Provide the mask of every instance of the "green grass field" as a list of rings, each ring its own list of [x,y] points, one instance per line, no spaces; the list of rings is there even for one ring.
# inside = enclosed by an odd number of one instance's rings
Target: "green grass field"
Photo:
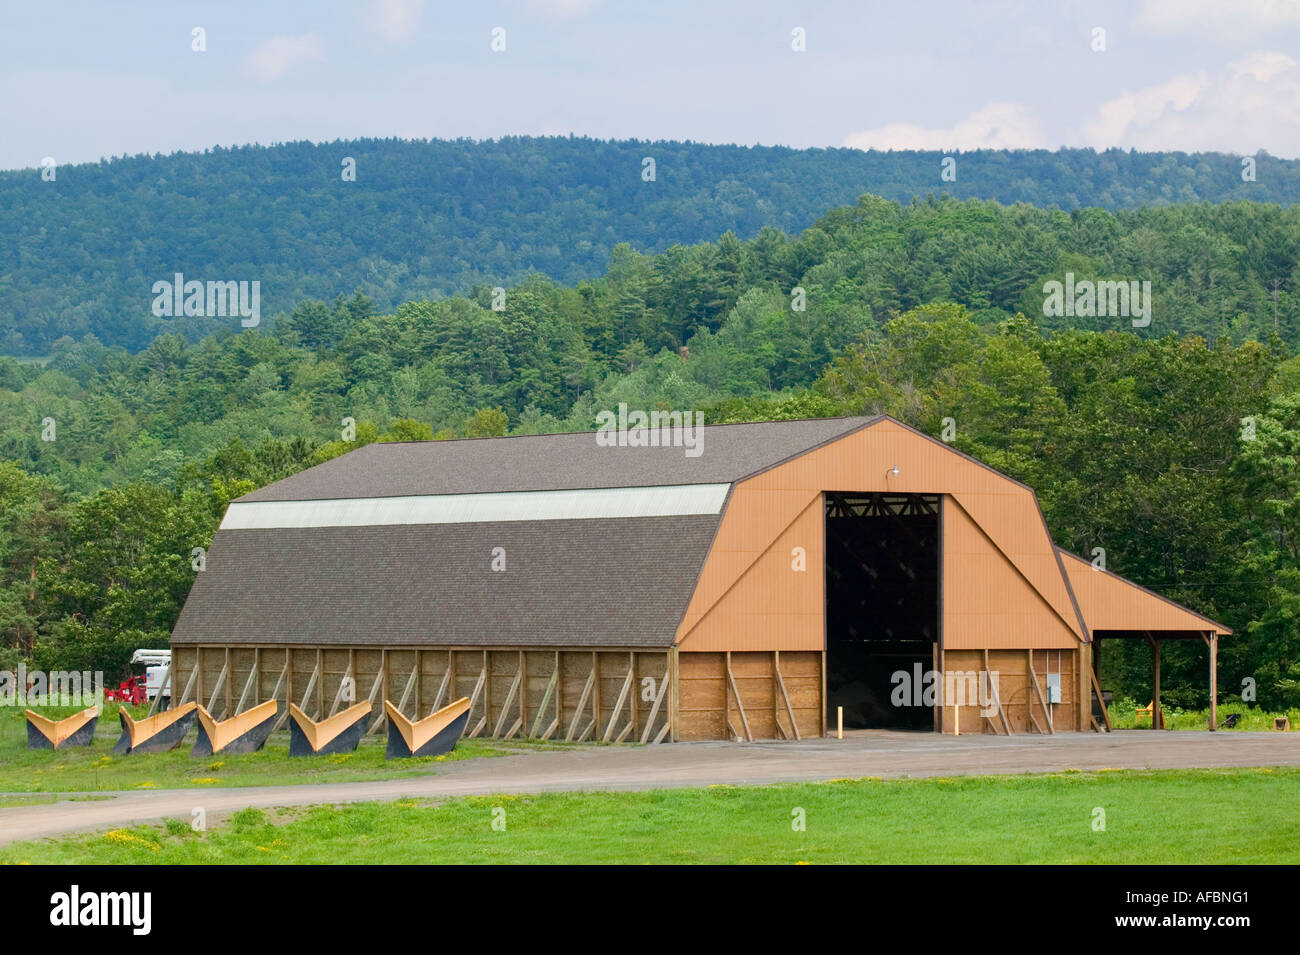
[[[811,784],[456,799],[439,805],[407,801],[270,811],[243,810],[199,834],[185,820],[0,848],[0,862],[97,864],[430,863],[1300,863],[1300,768],[1227,770],[1134,771],[880,781],[871,779]],[[794,829],[801,811],[807,829]]]
[[[441,757],[385,760],[385,737],[381,734],[365,738],[354,754],[292,759],[288,756],[289,733],[286,729],[273,734],[263,750],[256,753],[192,758],[189,754],[195,738],[195,731],[176,749],[168,753],[119,756],[110,751],[121,734],[116,704],[106,705],[91,746],[57,751],[27,749],[25,720],[21,707],[0,708],[0,793],[46,793],[141,789],[170,789],[191,787],[280,785],[364,781],[421,775],[436,771],[438,763],[565,745],[471,740],[462,740],[453,752]],[[43,707],[40,712],[58,717],[76,712],[75,707]],[[133,707],[134,716],[146,716],[147,706]]]

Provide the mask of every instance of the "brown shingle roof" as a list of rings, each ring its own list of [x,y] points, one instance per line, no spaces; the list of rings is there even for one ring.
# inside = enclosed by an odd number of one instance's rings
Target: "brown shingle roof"
[[[177,622],[172,644],[516,645],[670,647],[720,518],[711,516],[637,518],[633,521],[589,520],[220,531]],[[506,571],[494,572],[490,565],[495,547],[505,549]]]
[[[858,417],[706,426],[702,454],[688,458],[681,447],[601,447],[593,432],[464,440],[371,444],[246,495],[240,501],[280,501],[393,496],[720,483],[730,483],[861,427],[873,419]]]

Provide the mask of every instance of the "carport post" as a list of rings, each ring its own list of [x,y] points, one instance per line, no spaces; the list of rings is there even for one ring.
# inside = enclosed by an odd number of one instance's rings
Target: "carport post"
[[[1217,731],[1217,632],[1211,631],[1208,638],[1209,654],[1210,686],[1210,701],[1209,706],[1210,712],[1209,727],[1210,731]]]
[[[1154,638],[1147,632],[1147,639],[1152,648],[1153,670],[1152,729],[1164,729],[1162,709],[1160,703],[1161,681],[1161,654],[1160,641]]]

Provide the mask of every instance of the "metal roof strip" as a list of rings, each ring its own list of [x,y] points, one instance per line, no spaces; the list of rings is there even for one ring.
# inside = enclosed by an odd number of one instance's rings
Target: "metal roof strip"
[[[731,485],[715,484],[411,496],[297,501],[232,502],[219,528],[223,530],[479,523],[485,522],[608,519],[719,514]]]

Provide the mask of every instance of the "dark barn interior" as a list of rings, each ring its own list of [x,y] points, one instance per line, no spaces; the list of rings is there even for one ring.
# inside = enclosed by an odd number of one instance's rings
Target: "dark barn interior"
[[[933,667],[933,647],[938,638],[940,544],[939,497],[934,495],[835,493],[826,493],[826,574],[827,726],[836,727],[837,707],[843,706],[845,729],[933,729],[933,709],[914,704],[915,674],[927,672]],[[899,670],[907,674],[906,706],[893,705],[890,698],[899,682],[892,677]]]

